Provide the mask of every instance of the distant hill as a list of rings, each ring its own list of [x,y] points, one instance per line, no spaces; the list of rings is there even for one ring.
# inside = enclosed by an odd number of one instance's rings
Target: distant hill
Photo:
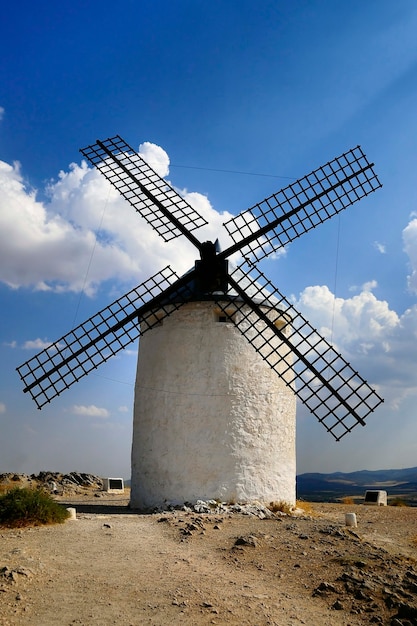
[[[344,497],[355,496],[364,496],[366,489],[380,489],[388,491],[388,497],[400,497],[412,504],[417,505],[417,467],[402,469],[378,470],[373,471],[363,470],[349,473],[337,472],[328,474],[320,473],[307,473],[297,476],[297,497],[301,499],[330,502],[339,500]]]

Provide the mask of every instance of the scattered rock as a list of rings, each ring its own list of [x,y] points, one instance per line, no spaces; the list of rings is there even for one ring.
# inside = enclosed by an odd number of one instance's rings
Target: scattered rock
[[[321,582],[319,586],[316,589],[314,593],[318,591],[321,592],[337,593],[337,590],[333,584],[326,582]]]
[[[344,610],[344,607],[342,603],[338,600],[336,600],[332,606],[332,609],[337,610]]]
[[[59,472],[42,471],[38,474],[32,474],[29,476],[25,474],[6,473],[0,474],[0,484],[8,484],[12,486],[22,486],[41,487],[54,494],[62,495],[66,494],[77,493],[80,488],[85,488],[102,489],[103,483],[101,477],[86,473],[74,472],[63,474]]]
[[[400,620],[405,619],[411,619],[413,624],[417,623],[417,608],[415,605],[411,605],[402,603],[400,603],[398,607],[398,613],[393,617],[400,619]]]
[[[179,504],[165,503],[164,506],[152,508],[152,513],[160,513],[178,511],[182,511],[186,513],[191,513],[223,515],[236,513],[256,517],[260,519],[280,519],[291,515],[280,511],[273,512],[265,505],[261,503],[240,503],[230,504],[216,500],[198,500],[194,503],[187,502],[183,504]]]
[[[17,582],[20,576],[25,576],[23,577],[29,578],[33,576],[33,572],[27,568],[23,567],[11,568],[7,566],[3,566],[0,570],[0,578],[10,583]]]
[[[253,535],[250,535],[246,536],[241,536],[237,538],[234,545],[237,546],[248,546],[255,547],[258,545],[257,540]]]

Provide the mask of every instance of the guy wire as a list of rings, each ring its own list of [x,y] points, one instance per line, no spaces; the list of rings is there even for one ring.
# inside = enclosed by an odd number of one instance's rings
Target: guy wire
[[[335,271],[334,275],[333,300],[333,306],[332,315],[331,328],[330,343],[333,343],[333,338],[335,318],[336,300],[337,292],[338,270],[339,259],[340,241],[340,229],[341,221],[339,213],[337,217],[338,219],[336,245]]]
[[[74,315],[73,322],[72,326],[75,327],[76,322],[78,315],[82,299],[84,295],[88,277],[95,252],[97,244],[97,237],[101,231],[105,213],[107,208],[111,189],[109,185],[108,193],[107,197],[105,201],[99,225],[94,238],[94,242],[90,256],[87,266],[82,288],[79,296]]]

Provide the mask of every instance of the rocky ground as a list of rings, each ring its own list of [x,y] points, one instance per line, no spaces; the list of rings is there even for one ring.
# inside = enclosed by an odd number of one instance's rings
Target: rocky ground
[[[271,625],[288,626],[303,624],[314,626],[379,624],[411,626],[417,623],[417,508],[327,504],[310,505],[297,515],[269,514],[265,508],[217,509],[213,505],[141,515],[128,509],[128,495],[109,495],[99,490],[98,485],[78,484],[57,490],[55,496],[63,505],[77,508],[77,518],[62,525],[21,529],[0,529],[0,625],[50,626],[54,625],[167,625],[225,624],[255,626]],[[355,528],[345,526],[346,512],[355,512],[359,525]],[[38,479],[25,477],[35,485]]]

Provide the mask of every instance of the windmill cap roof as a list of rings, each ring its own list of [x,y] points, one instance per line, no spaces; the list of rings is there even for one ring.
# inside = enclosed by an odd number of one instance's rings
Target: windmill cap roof
[[[258,305],[279,310],[284,310],[280,304],[278,299],[269,291],[253,279],[249,274],[238,269],[233,272],[233,276],[236,282],[238,282],[247,295]],[[195,293],[195,296],[188,298],[191,301],[208,301],[219,300],[242,301],[241,297],[229,284],[227,293],[221,292],[217,292],[202,294]],[[183,287],[177,292],[181,295],[186,293],[188,287]],[[176,302],[178,299],[175,294],[169,299]],[[194,287],[194,281],[192,281],[191,286]],[[185,275],[193,270],[189,270]]]

